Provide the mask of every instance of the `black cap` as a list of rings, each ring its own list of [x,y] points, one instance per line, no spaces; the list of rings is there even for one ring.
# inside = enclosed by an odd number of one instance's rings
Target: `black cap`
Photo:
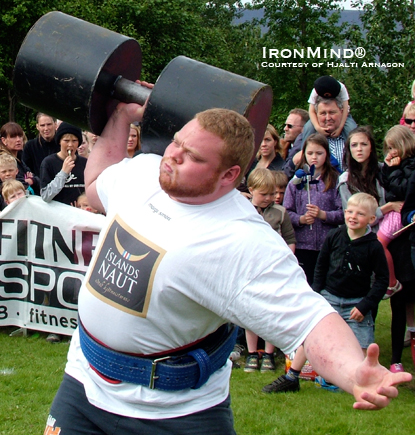
[[[77,137],[78,141],[79,141],[78,145],[81,145],[83,140],[82,136],[82,132],[81,129],[70,124],[65,122],[62,122],[59,126],[55,134],[56,138],[56,143],[59,144],[62,137],[66,134],[71,134]]]
[[[334,78],[330,76],[320,76],[314,83],[314,88],[319,96],[325,98],[335,98],[339,95],[341,88],[340,83]]]

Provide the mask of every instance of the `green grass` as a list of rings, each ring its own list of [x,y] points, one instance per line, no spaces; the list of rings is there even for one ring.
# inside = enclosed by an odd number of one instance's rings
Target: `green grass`
[[[334,393],[318,389],[309,381],[301,381],[301,389],[300,393],[276,394],[262,394],[261,388],[283,373],[283,363],[281,360],[275,374],[246,373],[241,369],[233,370],[231,382],[232,406],[235,418],[235,427],[238,435],[265,435],[269,434],[288,435],[296,434],[355,435],[405,435],[414,434],[414,419],[413,414],[415,394],[415,381],[399,387],[400,394],[387,409],[377,412],[357,411],[352,408],[353,398],[345,393]],[[0,435],[38,435],[43,433],[49,408],[62,378],[68,347],[68,342],[52,344],[46,342],[43,335],[35,334],[28,337],[9,337],[8,333],[15,328],[0,328]],[[390,353],[390,309],[387,301],[381,304],[376,329],[376,337],[381,349],[381,363],[389,367]],[[414,374],[414,367],[409,348],[405,348],[402,362],[407,370]]]

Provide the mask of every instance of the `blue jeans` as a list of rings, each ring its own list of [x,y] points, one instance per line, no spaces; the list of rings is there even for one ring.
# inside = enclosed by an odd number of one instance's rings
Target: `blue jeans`
[[[366,314],[362,322],[358,322],[350,319],[350,311],[360,302],[362,298],[343,298],[334,295],[325,290],[321,290],[321,294],[348,324],[354,333],[362,349],[367,349],[370,344],[374,342],[374,322],[370,311]]]
[[[223,402],[209,409],[180,417],[155,420],[125,417],[102,410],[89,403],[82,384],[65,373],[64,378],[51,407],[48,423],[52,423],[54,429],[61,428],[60,435],[173,435],[184,435],[188,434],[205,435],[236,435],[233,426],[233,415],[230,406],[230,396]],[[180,394],[180,392],[175,392],[171,394]]]

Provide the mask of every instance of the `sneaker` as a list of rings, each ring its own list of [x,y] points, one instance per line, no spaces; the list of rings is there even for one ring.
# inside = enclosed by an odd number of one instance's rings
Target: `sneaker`
[[[247,372],[253,372],[257,370],[259,370],[259,356],[257,355],[248,355],[248,358],[247,356],[246,361],[244,371]]]
[[[395,293],[399,292],[403,288],[401,283],[397,280],[395,285],[392,287],[388,287],[388,288],[384,296],[383,295],[383,300],[386,300],[393,296]]]
[[[61,341],[61,339],[59,335],[51,333],[46,337],[46,341],[47,341],[51,343],[57,343]]]
[[[262,392],[268,393],[291,392],[296,392],[300,390],[300,386],[299,379],[291,380],[287,379],[285,375],[282,375],[271,383],[267,385],[262,388]]]
[[[402,363],[395,363],[390,366],[390,370],[393,374],[394,373],[404,372],[404,369]]]
[[[334,392],[338,392],[342,391],[339,387],[326,381],[325,379],[320,376],[316,376],[315,381],[315,386],[326,390]]]
[[[234,348],[230,355],[230,360],[233,362],[238,361],[245,350],[245,348],[243,345],[235,344]]]
[[[273,355],[265,354],[262,359],[262,361],[260,369],[261,372],[274,371],[276,367]]]

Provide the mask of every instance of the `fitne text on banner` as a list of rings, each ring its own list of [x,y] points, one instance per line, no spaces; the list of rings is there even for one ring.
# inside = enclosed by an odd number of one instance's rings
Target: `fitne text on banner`
[[[77,325],[77,300],[80,287],[92,257],[105,217],[56,202],[46,203],[38,196],[30,196],[11,203],[0,215],[0,326],[15,326],[40,331],[71,335]]]

